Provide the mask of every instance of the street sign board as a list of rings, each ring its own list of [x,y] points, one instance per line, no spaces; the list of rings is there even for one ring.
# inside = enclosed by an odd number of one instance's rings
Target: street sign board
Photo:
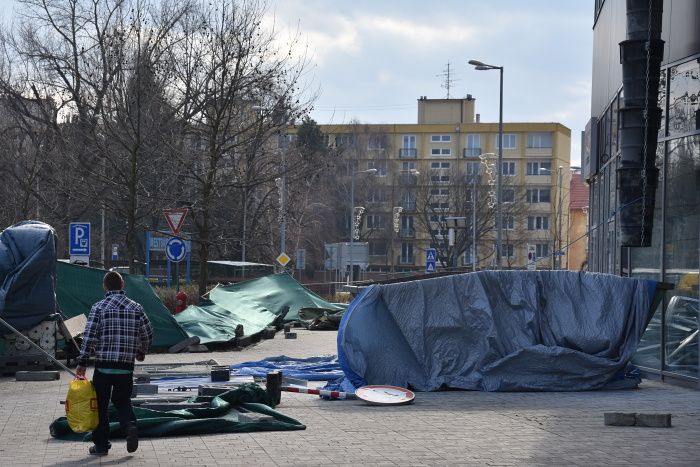
[[[185,241],[177,237],[172,237],[166,242],[165,252],[168,259],[173,262],[179,262],[186,258],[187,248]]]
[[[119,245],[117,244],[112,244],[112,260],[118,260],[118,253]]]
[[[305,268],[305,249],[297,249],[296,252],[295,269],[300,270],[306,269]]]
[[[436,271],[436,265],[437,253],[436,249],[432,248],[428,248],[426,251],[426,273],[431,273]]]
[[[532,244],[528,244],[527,247],[527,270],[536,270],[536,263],[537,259],[536,254],[536,245]]]
[[[174,235],[178,234],[184,224],[184,221],[187,214],[188,210],[187,208],[174,208],[172,209],[164,209],[163,212],[169,227]]]
[[[276,260],[280,265],[284,267],[285,266],[291,261],[291,259],[286,253],[282,252],[276,259]]]
[[[90,222],[75,222],[69,224],[69,256],[90,256]]]

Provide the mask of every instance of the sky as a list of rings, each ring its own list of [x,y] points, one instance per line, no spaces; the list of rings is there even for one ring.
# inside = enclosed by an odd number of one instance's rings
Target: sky
[[[456,98],[473,95],[482,122],[497,122],[499,98],[498,71],[478,71],[466,64],[471,58],[504,68],[504,122],[559,122],[572,130],[571,165],[580,165],[580,134],[590,116],[593,2],[577,0],[437,0],[430,2],[423,0],[270,0],[265,26],[274,28],[283,42],[298,33],[301,45],[297,52],[305,51],[309,64],[305,79],[307,92],[317,96],[310,116],[319,123],[346,123],[354,119],[364,123],[416,123],[418,97],[443,98],[447,96],[443,73],[449,62],[453,80],[449,95]],[[0,10],[5,19],[12,17],[13,0],[0,0]]]
[[[423,95],[432,98],[446,98],[443,73],[449,62],[454,80],[450,91],[451,97],[463,97],[469,94],[476,98],[476,112],[481,114],[481,122],[497,122],[499,98],[498,71],[477,71],[466,63],[471,59],[504,67],[504,122],[559,122],[572,130],[572,165],[580,164],[580,134],[590,116],[593,2],[577,0],[437,0],[432,2],[409,0],[278,0],[271,4],[270,13],[281,36],[297,30],[307,44],[312,63],[311,74],[319,94],[311,115],[318,123],[343,123],[356,119],[364,123],[416,123],[417,99]]]

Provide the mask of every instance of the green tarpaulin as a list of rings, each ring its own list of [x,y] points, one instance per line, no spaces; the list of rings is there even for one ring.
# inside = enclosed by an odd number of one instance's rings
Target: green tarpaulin
[[[167,411],[163,411],[134,407],[140,437],[153,437],[241,432],[305,430],[305,425],[293,418],[284,415],[270,408],[271,402],[265,391],[255,384],[247,384],[217,396],[201,396],[190,399],[190,402],[208,402],[208,407]],[[92,437],[91,433],[76,433],[71,430],[65,417],[59,417],[50,426],[51,436],[58,439],[90,441]],[[111,437],[122,435],[115,408],[110,404],[110,425]],[[245,413],[252,413],[270,417],[255,420]]]
[[[64,262],[57,262],[57,284],[56,289],[57,299],[61,312],[68,318],[83,314],[88,315],[91,307],[94,303],[104,298],[104,290],[102,286],[102,282],[105,272],[104,270],[69,264]],[[142,305],[154,328],[154,340],[152,346],[158,348],[169,347],[187,338],[186,334],[157,296],[148,282],[143,276],[126,274],[122,274],[125,284],[125,291],[128,296]]]
[[[256,334],[272,323],[285,308],[290,307],[284,321],[298,321],[300,309],[316,309],[336,312],[344,309],[344,307],[326,301],[300,284],[289,275],[282,273],[267,276],[231,285],[217,287],[210,292],[208,301],[200,302],[200,306],[191,306],[174,317],[190,336],[198,336],[201,343],[228,342],[234,339],[236,325],[243,324],[245,336]]]

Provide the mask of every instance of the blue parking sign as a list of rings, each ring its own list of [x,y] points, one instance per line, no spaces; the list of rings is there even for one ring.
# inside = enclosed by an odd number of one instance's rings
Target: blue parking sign
[[[90,222],[75,222],[69,224],[69,255],[74,256],[90,256]]]

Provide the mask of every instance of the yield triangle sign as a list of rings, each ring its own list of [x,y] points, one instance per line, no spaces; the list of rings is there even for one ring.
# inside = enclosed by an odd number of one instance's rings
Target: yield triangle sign
[[[164,214],[167,222],[173,234],[176,235],[178,234],[184,224],[184,222],[188,209],[186,208],[174,208],[172,209],[164,209]]]

